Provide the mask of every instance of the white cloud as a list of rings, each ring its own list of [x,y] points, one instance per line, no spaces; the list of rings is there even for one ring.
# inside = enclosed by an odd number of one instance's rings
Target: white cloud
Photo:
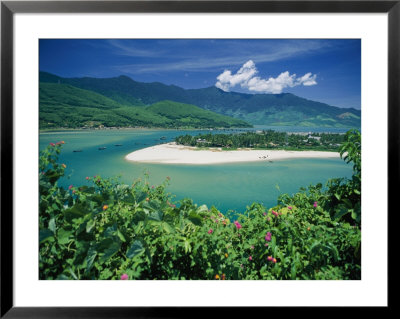
[[[299,83],[304,85],[305,86],[310,86],[315,85],[317,84],[316,79],[316,74],[312,75],[312,73],[308,73],[301,77],[302,78],[298,79]]]
[[[289,87],[294,87],[300,85],[309,86],[316,85],[316,75],[309,72],[301,77],[296,77],[296,74],[291,74],[287,71],[282,73],[276,78],[271,77],[267,79],[263,79],[259,76],[255,76],[258,72],[254,62],[249,59],[234,75],[230,70],[226,70],[217,77],[216,87],[228,92],[232,88],[238,85],[250,91],[261,93],[271,93],[276,94],[281,93],[284,88]]]

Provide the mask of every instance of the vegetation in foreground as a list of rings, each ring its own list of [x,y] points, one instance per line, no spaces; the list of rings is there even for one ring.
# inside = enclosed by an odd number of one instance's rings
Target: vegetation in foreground
[[[278,132],[273,130],[241,133],[237,134],[199,134],[195,136],[189,135],[182,135],[175,138],[175,143],[188,146],[194,146],[202,148],[215,147],[219,147],[225,149],[250,148],[259,149],[274,149],[297,150],[339,151],[341,145],[345,139],[344,134],[326,133],[310,133],[306,135],[297,133]]]
[[[65,165],[57,162],[63,142],[52,143],[40,154],[39,189],[40,193],[39,216],[39,279],[119,279],[205,279],[209,280],[250,279],[361,279],[361,189],[361,137],[359,132],[349,130],[340,151],[345,161],[353,163],[353,179],[334,179],[329,182],[325,191],[320,184],[303,189],[291,196],[284,194],[279,197],[276,206],[268,209],[257,203],[251,204],[243,214],[235,216],[224,215],[214,207],[198,206],[189,199],[173,202],[172,196],[165,191],[169,177],[161,185],[151,186],[146,179],[136,181],[131,185],[123,185],[114,180],[94,176],[86,178],[88,185],[82,186],[71,185],[67,190],[57,186],[57,180],[64,175]]]

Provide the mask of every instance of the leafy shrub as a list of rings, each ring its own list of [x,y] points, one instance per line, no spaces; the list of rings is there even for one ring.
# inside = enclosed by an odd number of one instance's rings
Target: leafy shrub
[[[345,135],[345,140],[340,149],[340,156],[348,163],[353,163],[353,175],[351,180],[345,179],[333,179],[328,182],[327,198],[329,199],[326,204],[326,208],[330,213],[332,218],[339,221],[345,221],[361,227],[361,135],[359,131],[355,130],[350,130]]]
[[[77,187],[72,185],[65,190],[57,185],[57,180],[64,175],[65,165],[56,163],[63,142],[49,145],[40,155],[39,189],[40,193],[39,216],[39,279],[177,279],[239,280],[273,279],[361,279],[360,252],[361,230],[348,222],[333,220],[327,207],[332,204],[331,195],[332,189],[325,192],[320,184],[301,191],[293,196],[281,195],[276,206],[268,209],[257,203],[250,205],[242,214],[229,218],[214,207],[198,206],[189,198],[175,203],[171,194],[166,193],[165,189],[169,182],[168,176],[161,185],[151,187],[146,176],[130,185],[124,185],[113,179],[104,179],[99,176],[87,177],[87,185]]]

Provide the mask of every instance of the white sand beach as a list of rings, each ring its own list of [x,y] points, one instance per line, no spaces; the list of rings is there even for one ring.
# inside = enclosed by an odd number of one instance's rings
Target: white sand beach
[[[340,154],[337,152],[313,151],[296,151],[274,150],[262,150],[244,149],[228,151],[216,148],[204,150],[201,150],[195,147],[190,147],[176,144],[175,142],[171,142],[150,147],[135,151],[129,154],[125,157],[128,161],[141,162],[171,164],[214,164],[242,162],[272,161],[276,160],[296,158],[340,158]]]

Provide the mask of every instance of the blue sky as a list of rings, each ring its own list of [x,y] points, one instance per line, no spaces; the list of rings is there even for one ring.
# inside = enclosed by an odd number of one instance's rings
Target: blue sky
[[[341,107],[361,108],[361,40],[355,39],[204,39],[137,39],[133,40],[121,39],[41,39],[39,43],[39,69],[64,77],[110,77],[126,75],[137,81],[146,82],[159,82],[176,85],[185,88],[200,88],[216,86],[226,91],[249,93],[292,93],[302,97]]]

